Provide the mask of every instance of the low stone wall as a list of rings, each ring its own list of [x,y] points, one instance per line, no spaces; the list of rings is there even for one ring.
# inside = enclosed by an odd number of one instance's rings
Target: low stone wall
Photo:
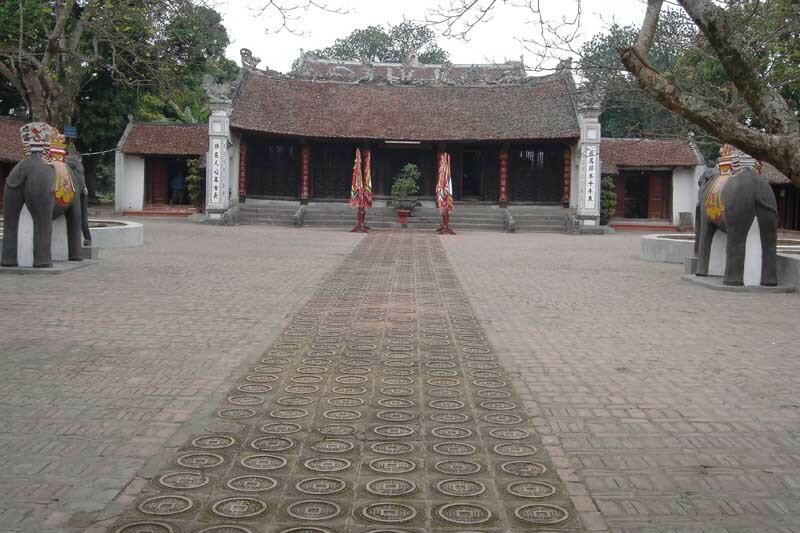
[[[102,227],[91,227],[90,231],[92,235],[92,246],[98,248],[115,248],[139,246],[144,245],[143,232],[143,225],[137,222],[133,222],[114,220],[98,220],[92,219],[89,223],[104,223],[109,225]]]
[[[641,237],[640,244],[640,258],[647,261],[683,264],[685,257],[694,255],[694,241],[677,238],[678,237],[685,237],[685,235],[675,235],[675,238],[664,238],[672,236],[669,234],[649,234]]]

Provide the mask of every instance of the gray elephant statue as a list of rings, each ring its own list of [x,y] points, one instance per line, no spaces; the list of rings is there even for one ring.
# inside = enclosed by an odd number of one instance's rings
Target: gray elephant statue
[[[34,232],[33,241],[33,267],[46,268],[52,266],[51,247],[52,221],[62,215],[66,217],[67,227],[68,259],[72,261],[82,261],[81,244],[81,233],[89,244],[91,237],[88,224],[87,197],[83,166],[78,156],[68,156],[65,163],[46,161],[42,152],[33,152],[14,167],[6,179],[3,202],[4,212],[4,231],[1,266],[18,266],[17,254],[19,219],[23,205],[27,206],[33,219]],[[65,167],[71,182],[71,195],[57,197],[59,193],[56,183]]]
[[[769,182],[752,168],[737,169],[738,159],[734,154],[732,165],[720,159],[720,170],[710,168],[704,172],[699,182],[699,198],[695,220],[695,251],[697,258],[696,276],[708,276],[711,249],[714,233],[719,230],[727,234],[726,260],[723,285],[743,286],[746,239],[754,219],[758,220],[762,249],[761,286],[777,286],[777,204]]]

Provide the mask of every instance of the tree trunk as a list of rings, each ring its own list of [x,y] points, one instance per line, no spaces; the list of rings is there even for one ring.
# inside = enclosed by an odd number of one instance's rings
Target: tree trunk
[[[99,202],[96,195],[96,183],[97,167],[100,159],[100,155],[90,155],[82,158],[85,174],[85,183],[88,190],[88,199],[89,203],[95,205]]]

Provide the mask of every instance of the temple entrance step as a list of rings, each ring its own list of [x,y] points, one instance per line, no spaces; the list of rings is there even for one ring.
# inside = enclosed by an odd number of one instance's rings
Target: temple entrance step
[[[490,231],[505,231],[505,210],[490,206],[472,206],[468,209],[462,209],[457,205],[451,217],[451,224],[456,229]],[[355,225],[355,210],[346,204],[311,204],[307,207],[304,217],[304,225],[314,227],[346,227]],[[437,208],[417,207],[412,211],[407,225],[407,229],[433,230],[439,227],[441,223],[441,216]],[[366,222],[369,227],[378,229],[391,228],[399,228],[396,211],[393,207],[376,207],[367,210]]]
[[[557,206],[509,206],[509,210],[515,222],[515,228],[517,232],[549,232],[562,233],[567,231],[570,209]]]
[[[275,203],[258,203],[254,204],[246,203],[240,206],[239,224],[248,224],[281,225],[290,226],[295,225],[295,221],[294,217],[299,207],[299,202],[289,203],[277,202]]]

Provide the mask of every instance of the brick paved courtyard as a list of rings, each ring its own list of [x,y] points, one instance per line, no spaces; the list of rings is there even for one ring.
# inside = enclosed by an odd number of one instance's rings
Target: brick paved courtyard
[[[740,295],[703,291],[679,281],[680,267],[640,262],[637,235],[592,237],[468,233],[441,240],[450,260],[444,271],[434,270],[448,295],[461,287],[478,317],[471,325],[465,299],[454,298],[447,306],[451,338],[459,348],[459,321],[486,335],[515,388],[530,420],[531,445],[539,448],[535,460],[559,475],[544,480],[562,495],[556,502],[571,518],[548,529],[631,531],[800,531],[800,428],[797,295]],[[329,293],[317,291],[326,275],[352,286],[336,269],[370,250],[410,247],[412,259],[441,247],[438,236],[413,237],[374,233],[365,240],[343,232],[256,227],[221,228],[147,220],[144,248],[105,252],[101,262],[88,270],[52,277],[2,277],[0,420],[0,531],[80,531],[99,518],[115,524],[119,513],[136,521],[136,506],[159,492],[156,475],[164,473],[204,429],[224,430],[217,413],[271,344],[302,321],[304,305],[334,305]],[[368,300],[359,305],[394,316],[414,316],[434,334],[445,312],[435,306],[431,278],[415,286],[405,270],[433,274],[421,263],[389,253],[375,267],[375,295],[390,282],[416,295],[416,307],[392,314],[410,301]],[[367,483],[381,477],[369,464],[380,457],[368,435],[378,426],[409,426],[421,435],[436,435],[427,411],[391,406],[420,418],[419,425],[398,420],[365,420],[363,437],[331,439],[355,442],[366,453],[345,495],[330,500],[349,512],[355,532],[389,528],[358,519],[372,502]],[[425,451],[411,456],[426,472],[412,479],[420,491],[406,503],[422,517],[390,529],[458,531],[446,518],[447,512],[481,518],[478,507],[447,508],[437,486],[434,440],[420,441]],[[476,500],[493,514],[492,520],[462,526],[472,531],[531,530],[513,512],[526,506],[500,492],[514,481],[478,478],[489,492]],[[472,443],[482,463],[497,473],[503,461],[492,455],[496,441],[482,421],[477,393],[492,388],[442,383],[470,400],[465,416],[475,417]],[[268,517],[281,517],[300,495],[281,490],[279,498],[266,496]],[[272,518],[253,531],[281,531],[292,524]],[[262,476],[293,486],[302,479],[293,473]],[[215,515],[206,511],[209,501],[190,491],[205,521]],[[266,454],[281,456],[280,443],[266,439]],[[334,320],[326,326],[357,331],[352,322]],[[401,324],[386,323],[377,338],[388,332],[403,333]],[[322,526],[343,532],[350,523],[333,521]],[[189,532],[197,529],[184,513],[177,519]],[[314,413],[334,410],[359,411],[342,406],[322,409],[314,404]],[[462,364],[493,362],[460,358]],[[427,392],[431,384],[414,377]]]

